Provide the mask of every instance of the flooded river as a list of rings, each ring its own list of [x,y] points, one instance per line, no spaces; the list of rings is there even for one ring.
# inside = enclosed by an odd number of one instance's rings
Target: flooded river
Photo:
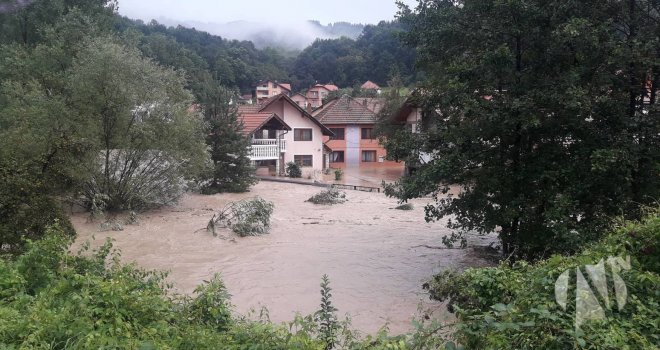
[[[387,323],[392,332],[400,333],[410,329],[410,322],[421,301],[427,306],[433,306],[420,285],[433,274],[446,269],[487,264],[484,260],[467,250],[442,250],[425,247],[441,245],[441,238],[447,231],[443,222],[429,224],[424,221],[423,206],[428,200],[414,200],[415,209],[410,211],[393,210],[397,201],[380,194],[346,190],[348,203],[332,206],[321,206],[303,202],[322,188],[310,186],[262,181],[248,193],[207,196],[187,194],[178,205],[142,214],[140,226],[125,226],[124,231],[99,232],[98,224],[86,223],[86,214],[75,214],[72,219],[79,234],[78,243],[96,237],[93,246],[102,243],[106,236],[114,238],[124,261],[136,261],[141,267],[170,271],[170,278],[178,292],[191,293],[195,286],[219,271],[231,294],[236,312],[245,314],[252,308],[267,307],[274,322],[291,321],[297,311],[306,314],[317,310],[320,302],[319,284],[322,274],[329,274],[333,291],[333,302],[341,315],[350,314],[355,328],[365,333],[373,333]],[[220,209],[228,202],[257,195],[275,203],[271,233],[265,236],[240,238],[223,231],[230,239],[217,238],[203,230],[215,211]],[[483,244],[492,238],[477,238]],[[438,317],[449,317],[440,311]]]

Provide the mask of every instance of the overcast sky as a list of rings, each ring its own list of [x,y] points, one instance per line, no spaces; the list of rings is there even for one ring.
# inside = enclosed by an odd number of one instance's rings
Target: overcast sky
[[[284,21],[317,20],[324,24],[332,22],[344,21],[353,23],[374,24],[382,20],[392,20],[397,10],[394,0],[251,0],[119,0],[119,13],[128,17],[147,21],[163,17],[181,21],[196,21],[221,23],[239,20],[258,20],[273,23]],[[403,0],[407,5],[415,5],[416,0]]]

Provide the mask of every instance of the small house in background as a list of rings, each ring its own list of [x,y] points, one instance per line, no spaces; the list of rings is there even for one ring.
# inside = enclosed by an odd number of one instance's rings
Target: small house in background
[[[291,96],[291,99],[304,109],[307,109],[309,102],[306,96],[305,96],[300,93],[296,93]]]
[[[369,80],[363,84],[361,85],[361,89],[366,90],[376,90],[379,94],[381,90],[380,86]]]
[[[243,122],[245,135],[251,137],[251,148],[250,157],[259,171],[265,171],[271,175],[283,175],[286,162],[295,162],[301,166],[304,177],[315,177],[320,176],[330,151],[324,144],[324,137],[328,137],[333,135],[331,131],[317,120],[287,95],[283,93],[253,105],[238,105],[239,119]]]
[[[257,83],[255,90],[255,95],[257,103],[260,103],[272,97],[282,94],[289,96],[291,95],[291,85],[287,83],[280,83],[275,81],[265,80]]]
[[[308,90],[305,96],[307,99],[310,106],[314,109],[321,107],[323,104],[323,99],[327,97],[330,92],[340,90],[337,86],[333,84],[316,84]]]
[[[329,160],[330,167],[339,168],[352,168],[364,166],[387,165],[392,165],[397,163],[385,160],[386,151],[375,136],[374,129],[377,119],[375,112],[367,107],[369,101],[365,99],[359,101],[344,94],[341,98],[330,101],[313,113],[314,117],[333,132],[334,136],[326,137],[326,144],[332,151]]]

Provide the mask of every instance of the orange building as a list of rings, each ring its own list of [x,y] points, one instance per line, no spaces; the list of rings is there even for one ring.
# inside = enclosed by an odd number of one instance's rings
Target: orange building
[[[344,94],[341,98],[328,102],[313,113],[314,117],[333,132],[334,136],[326,137],[326,144],[332,151],[328,160],[330,167],[339,168],[345,168],[380,165],[391,165],[397,163],[385,160],[386,152],[374,134],[374,128],[376,121],[376,113],[367,107],[367,101],[360,102]]]

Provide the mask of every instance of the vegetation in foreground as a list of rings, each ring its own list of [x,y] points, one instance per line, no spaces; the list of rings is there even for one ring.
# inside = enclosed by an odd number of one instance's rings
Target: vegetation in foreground
[[[497,267],[468,269],[462,273],[445,272],[435,276],[425,287],[434,299],[447,301],[459,320],[453,334],[454,341],[469,349],[657,349],[660,344],[660,231],[660,209],[656,209],[639,222],[625,222],[597,243],[588,246],[574,256],[562,256],[556,255],[532,264],[522,261],[514,263],[504,262]],[[595,265],[602,259],[630,256],[631,268],[619,272],[627,288],[627,301],[624,307],[618,312],[611,268],[606,269],[611,310],[607,308],[604,298],[598,301],[605,311],[605,321],[591,321],[581,325],[577,332],[575,326],[576,306],[576,267],[585,271],[584,265]],[[556,302],[555,283],[559,276],[566,271],[570,271],[567,309],[563,310]],[[594,282],[590,279],[591,288],[595,291]]]

